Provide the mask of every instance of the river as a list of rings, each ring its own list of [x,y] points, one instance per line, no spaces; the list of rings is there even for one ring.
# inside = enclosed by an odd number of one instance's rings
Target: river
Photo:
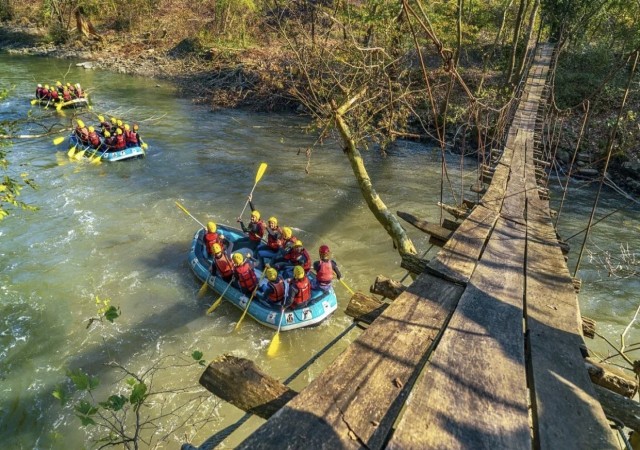
[[[233,328],[241,313],[226,302],[209,317],[204,312],[216,297],[210,292],[202,300],[195,297],[201,284],[193,276],[185,258],[198,224],[174,205],[178,201],[200,222],[234,223],[244,206],[261,161],[269,164],[252,197],[265,218],[274,214],[282,225],[291,226],[315,258],[319,244],[329,244],[350,288],[366,292],[378,273],[400,280],[405,274],[393,246],[364,203],[341,146],[331,139],[311,150],[316,136],[305,133],[305,120],[291,115],[209,110],[181,97],[169,82],[77,68],[67,60],[0,55],[0,87],[13,86],[11,98],[0,106],[0,118],[19,118],[27,113],[36,83],[80,82],[92,97],[93,111],[79,113],[88,125],[96,123],[96,112],[140,123],[140,132],[150,146],[146,159],[97,165],[67,159],[65,143],[55,148],[51,137],[16,141],[11,149],[9,173],[15,176],[26,171],[39,185],[39,190],[24,189],[21,199],[40,208],[37,212],[13,211],[11,217],[0,223],[0,380],[0,440],[5,448],[67,449],[88,447],[97,430],[86,432],[69,406],[63,407],[51,394],[58,386],[67,386],[65,371],[80,368],[102,380],[95,393],[100,400],[116,391],[121,377],[104,363],[115,360],[136,374],[160,360],[169,367],[155,372],[154,390],[194,386],[186,396],[210,398],[200,408],[211,420],[201,431],[192,423],[174,429],[180,418],[170,415],[160,422],[161,430],[168,434],[166,448],[176,448],[187,439],[196,445],[242,416],[239,410],[202,393],[196,382],[204,368],[195,364],[180,367],[174,355],[189,356],[194,349],[203,352],[206,362],[226,352],[252,359],[269,374],[283,380],[352,323],[344,312],[350,296],[344,286],[336,285],[339,311],[318,327],[281,333],[282,342],[277,357],[268,358],[265,351],[274,333],[247,318],[237,332]],[[407,143],[394,146],[385,156],[375,151],[366,152],[366,163],[375,187],[391,211],[401,210],[434,220],[439,218],[440,166],[438,149]],[[601,282],[597,266],[584,257],[579,275],[585,280],[580,298],[583,314],[598,320],[598,331],[614,339],[633,317],[638,301],[638,278]],[[616,254],[622,242],[637,252],[640,213],[638,207],[615,214],[595,228],[590,241]],[[560,235],[570,236],[585,226],[596,188],[575,181],[560,224]],[[359,333],[353,330],[290,385],[300,390],[329,364]],[[38,133],[56,122],[69,123],[75,112],[69,110],[64,118],[34,106],[36,123],[20,132]],[[123,313],[115,322],[86,325],[97,314],[96,297],[110,299]],[[155,412],[180,405],[181,396],[171,392],[155,398]],[[224,442],[229,448],[241,441],[262,420],[252,419]],[[407,225],[407,231],[420,252],[428,249],[428,236]],[[608,188],[601,201],[605,212],[626,201]],[[570,267],[574,265],[582,235],[573,238]],[[458,155],[447,157],[452,168],[460,164]],[[604,343],[593,343],[599,351],[607,351]]]

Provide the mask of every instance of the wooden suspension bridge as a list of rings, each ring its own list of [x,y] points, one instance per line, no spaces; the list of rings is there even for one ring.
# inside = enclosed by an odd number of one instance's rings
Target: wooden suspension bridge
[[[361,335],[305,389],[298,393],[249,366],[253,363],[225,357],[212,363],[200,380],[203,385],[243,409],[269,419],[237,448],[372,449],[478,448],[529,449],[597,449],[620,448],[620,437],[615,434],[601,404],[602,397],[585,367],[583,334],[577,294],[552,222],[547,191],[537,183],[547,163],[535,147],[554,47],[540,44],[535,52],[503,149],[484,170],[484,176],[492,180],[479,202],[475,204],[464,221],[443,236],[443,247],[408,288],[401,287],[394,302],[364,305],[360,319],[371,323]],[[229,394],[231,384],[238,385],[238,375],[247,391],[264,391],[259,400],[242,399],[242,394]]]

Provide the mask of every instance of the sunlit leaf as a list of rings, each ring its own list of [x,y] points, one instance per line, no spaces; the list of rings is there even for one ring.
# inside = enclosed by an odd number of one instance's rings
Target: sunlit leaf
[[[122,409],[127,402],[127,398],[122,395],[111,395],[106,402],[101,402],[100,405],[106,409],[114,411],[118,411]]]
[[[194,351],[193,351],[192,355],[191,355],[194,360],[198,361],[202,360],[203,354],[201,351],[196,350]]]
[[[139,404],[144,401],[146,396],[147,386],[142,382],[135,385],[129,400],[131,404]]]

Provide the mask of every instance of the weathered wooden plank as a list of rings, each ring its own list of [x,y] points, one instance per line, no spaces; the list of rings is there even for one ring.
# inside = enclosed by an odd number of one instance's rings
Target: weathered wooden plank
[[[446,324],[465,288],[424,273],[415,280],[357,340],[352,343],[326,370],[266,423],[239,445],[238,449],[275,448],[353,449],[360,448],[378,449],[383,447],[388,434],[417,375],[421,370],[442,327]]]
[[[450,238],[453,233],[453,231],[445,228],[435,223],[431,223],[424,219],[420,219],[412,214],[400,211],[397,211],[397,215],[401,218],[420,230],[442,241],[446,242]]]
[[[508,449],[531,449],[523,331],[522,327],[524,283],[522,270],[525,251],[525,226],[500,218],[451,320],[421,379],[409,397],[404,413],[388,445],[389,449],[465,448]]]
[[[430,262],[427,266],[427,270],[453,281],[466,284],[471,275],[479,258],[485,242],[491,231],[498,216],[496,212],[481,205],[478,205],[452,236],[447,243]]]
[[[526,262],[526,323],[531,373],[530,385],[534,393],[532,412],[534,416],[535,437],[539,448],[615,448],[615,443],[602,408],[596,399],[594,390],[586,371],[581,369],[584,363],[579,347],[584,344],[580,332],[579,309],[576,295],[564,259],[555,239],[555,233],[550,222],[543,222],[541,216],[529,216],[527,223],[528,240]]]
[[[406,286],[405,286],[400,282],[389,278],[382,275],[378,275],[375,280],[373,285],[370,287],[369,291],[374,294],[380,295],[390,300],[393,300],[406,290]]]

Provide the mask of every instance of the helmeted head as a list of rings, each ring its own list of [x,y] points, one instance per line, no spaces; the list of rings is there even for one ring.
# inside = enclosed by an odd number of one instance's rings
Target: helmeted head
[[[100,115],[99,114],[98,119],[100,122],[104,122],[105,120],[104,116]]]
[[[277,278],[277,270],[274,268],[270,267],[268,268],[267,268],[265,272],[266,276],[269,281],[275,281]]]
[[[276,228],[278,224],[277,218],[273,216],[270,216],[268,220],[268,224],[270,228]]]
[[[292,236],[292,231],[290,227],[283,227],[282,231],[283,233],[283,237],[286,239],[290,239]]]
[[[321,258],[326,257],[328,257],[330,253],[330,250],[328,246],[326,245],[321,245],[319,248],[319,254]]]
[[[302,248],[303,246],[303,245],[302,241],[298,239],[294,244],[294,248]]]
[[[305,273],[303,267],[298,265],[294,267],[293,274],[295,279],[301,279],[304,277]]]
[[[119,128],[117,128],[116,133],[118,135],[122,135],[122,130]]]
[[[89,126],[88,131],[91,133],[95,131],[95,128],[93,126]]]
[[[117,126],[121,128],[122,128],[123,124],[122,120],[117,120]]]
[[[109,131],[105,131],[104,133],[104,137],[107,138],[111,137],[111,133]]]
[[[134,123],[133,126],[133,130],[136,131],[139,129],[139,125]]]
[[[115,117],[111,117],[110,120],[113,125],[116,125],[117,123],[117,119]]]
[[[217,255],[222,252],[222,248],[220,244],[218,243],[214,243],[212,247],[213,252],[216,256]]]
[[[234,264],[238,266],[242,264],[244,261],[244,256],[240,253],[237,252],[232,255],[232,260]]]
[[[42,85],[41,84],[37,84],[38,89],[39,88],[42,88]]]
[[[56,87],[61,87],[62,85],[62,83],[60,81],[56,81]]]
[[[86,126],[85,125],[84,122],[80,119],[78,119],[77,122],[78,127],[82,128]]]
[[[215,233],[217,229],[216,223],[209,221],[207,224],[207,230],[212,233]]]
[[[130,131],[130,127],[129,124],[125,124],[124,127],[125,131]]]
[[[49,90],[50,88],[51,87],[47,84],[44,85],[45,89]]]
[[[256,210],[253,210],[251,214],[251,220],[254,221],[254,220],[257,221],[260,219],[260,212]]]

